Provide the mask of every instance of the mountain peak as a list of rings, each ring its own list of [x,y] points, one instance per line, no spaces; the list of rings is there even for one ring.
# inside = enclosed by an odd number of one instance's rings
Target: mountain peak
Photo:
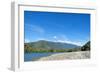
[[[47,42],[49,41],[43,40],[39,40],[36,42]]]
[[[44,40],[39,40],[35,42],[32,42],[26,44],[33,46],[31,47],[33,48],[39,48],[52,49],[71,49],[69,48],[73,49],[71,48],[81,47],[73,44],[59,42],[56,42]]]

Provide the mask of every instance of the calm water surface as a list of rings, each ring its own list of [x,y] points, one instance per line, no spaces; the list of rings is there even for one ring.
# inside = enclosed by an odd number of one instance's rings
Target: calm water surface
[[[24,61],[32,61],[38,59],[42,57],[45,57],[53,54],[57,54],[55,53],[25,53],[24,56]]]

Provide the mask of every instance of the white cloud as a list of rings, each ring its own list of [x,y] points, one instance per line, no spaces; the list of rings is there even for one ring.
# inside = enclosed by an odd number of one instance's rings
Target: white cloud
[[[56,36],[52,37],[55,39],[58,37]]]
[[[29,39],[24,39],[26,40],[23,42],[27,43],[31,41]]]
[[[30,24],[26,24],[25,27],[26,25],[25,30],[28,30],[34,32],[38,34],[43,34],[45,31],[42,27],[35,25]]]
[[[38,26],[32,26],[32,29],[33,31],[41,34],[42,33],[44,33],[44,29],[42,27]]]
[[[69,39],[64,35],[59,35],[57,36],[52,37],[56,39],[53,40],[56,42],[60,42],[73,44],[80,46],[84,45],[79,41],[72,41]]]
[[[57,40],[57,42],[60,42],[73,44],[80,46],[82,46],[82,43],[80,42],[67,40]]]

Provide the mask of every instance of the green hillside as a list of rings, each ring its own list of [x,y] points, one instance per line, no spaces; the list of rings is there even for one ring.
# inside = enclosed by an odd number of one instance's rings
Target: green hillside
[[[84,45],[82,47],[75,45],[67,43],[55,42],[50,41],[40,40],[41,41],[27,43],[24,44],[24,51],[25,53],[38,52],[68,52],[81,51],[85,51],[90,50],[90,42],[88,42]]]

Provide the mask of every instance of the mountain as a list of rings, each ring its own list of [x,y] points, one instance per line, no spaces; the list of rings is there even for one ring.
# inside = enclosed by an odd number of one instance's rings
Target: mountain
[[[86,44],[81,47],[81,50],[84,51],[89,51],[90,49],[90,42],[89,40]]]
[[[73,44],[72,44],[67,43],[55,42],[43,40],[39,40],[39,41],[27,43],[25,43],[25,46],[33,48],[38,49],[42,49],[40,48],[47,49],[70,49],[77,48],[81,47]],[[25,47],[25,48],[26,48],[27,47]]]

